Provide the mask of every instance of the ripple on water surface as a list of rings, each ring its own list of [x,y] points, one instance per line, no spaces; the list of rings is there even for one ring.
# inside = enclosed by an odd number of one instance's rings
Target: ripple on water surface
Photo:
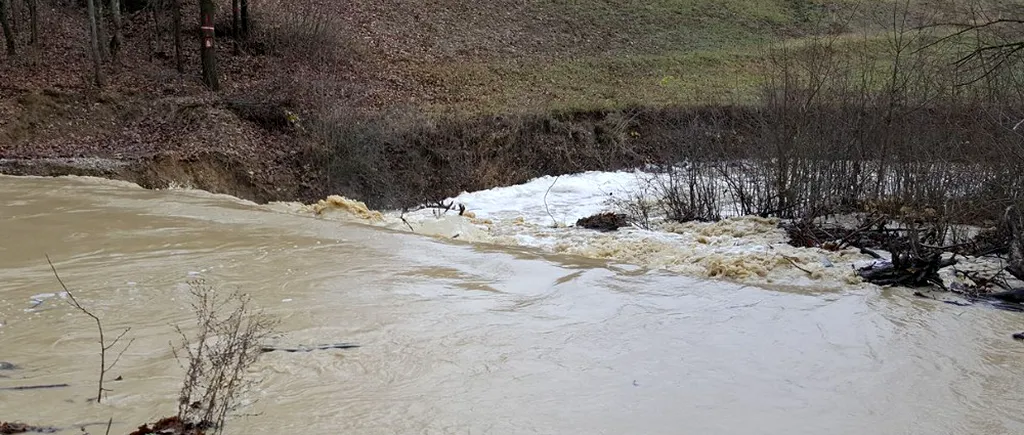
[[[674,264],[707,268],[685,244],[706,245],[706,254],[760,252],[748,245],[779,247],[770,223],[744,217],[722,225],[692,226],[675,231],[598,234],[481,214],[434,232],[447,239],[465,223],[481,230],[483,244],[450,243],[403,233],[404,221],[382,212],[385,229],[337,222],[363,219],[337,212],[334,220],[295,216],[303,211],[278,205],[264,208],[186,192],[91,187],[88,180],[28,180],[5,178],[0,185],[0,203],[40,197],[18,213],[39,217],[29,221],[0,219],[5,249],[0,254],[0,358],[23,368],[1,373],[0,386],[70,382],[71,388],[25,392],[0,392],[0,415],[32,423],[58,425],[78,434],[77,424],[115,419],[113,433],[126,433],[139,424],[172,413],[182,371],[170,351],[175,326],[190,327],[187,280],[203,278],[220,290],[243,290],[281,323],[273,342],[291,345],[357,341],[362,347],[345,350],[265,354],[249,374],[257,384],[227,429],[241,433],[642,433],[859,434],[869,427],[883,433],[1024,433],[1018,410],[1024,405],[1024,348],[1008,337],[1020,327],[1020,315],[976,307],[956,307],[908,296],[908,292],[842,284],[829,292],[816,286],[830,275],[796,286],[777,263],[750,283],[778,276],[777,290],[672,274]],[[49,252],[72,290],[114,330],[129,326],[135,342],[117,366],[109,400],[101,407],[86,402],[95,392],[96,338],[88,321],[64,302],[41,253]],[[679,248],[647,249],[631,257],[612,253],[599,259],[559,255],[553,245],[596,246],[615,253],[614,246],[644,237]],[[66,195],[87,213],[62,213],[45,205]],[[517,233],[553,243],[526,249],[514,241]],[[430,227],[433,216],[406,216],[413,226]],[[661,271],[630,267],[633,262],[657,262]],[[809,264],[818,253],[800,250],[792,255]],[[37,301],[48,310],[24,311]]]

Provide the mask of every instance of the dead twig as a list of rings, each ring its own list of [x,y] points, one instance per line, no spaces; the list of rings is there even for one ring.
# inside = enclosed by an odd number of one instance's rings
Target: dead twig
[[[810,276],[813,276],[813,273],[797,264],[794,258],[787,256],[783,254],[779,254],[781,257],[785,259],[796,268],[806,273]]]
[[[556,176],[551,184],[545,193],[543,198],[543,202],[545,207],[545,210],[553,222],[553,227],[557,227],[558,223],[551,213],[548,207],[547,201],[547,197],[550,191],[558,180],[560,176]]]
[[[466,208],[465,204],[457,203],[453,200],[446,204],[443,200],[437,200],[432,203],[428,202],[419,208],[429,208],[434,209],[435,216],[443,215],[455,208],[459,211],[458,215],[460,216],[464,215]],[[442,210],[439,213],[438,210]]]
[[[97,316],[82,306],[74,295],[65,284],[59,275],[48,255],[46,255],[46,259],[55,277],[65,293],[68,295],[72,306],[76,308],[94,320],[98,329],[100,349],[100,368],[96,400],[99,404],[102,399],[102,395],[104,391],[112,391],[104,387],[104,381],[106,373],[110,371],[117,363],[125,352],[134,343],[134,337],[124,346],[110,365],[106,364],[106,352],[118,344],[123,337],[129,332],[131,328],[127,328],[111,342],[107,344],[102,323],[98,316]]]
[[[407,225],[411,232],[415,232],[415,231],[412,226],[405,217],[404,214],[406,213],[407,209],[403,209],[401,215],[400,213],[400,217],[401,221]]]

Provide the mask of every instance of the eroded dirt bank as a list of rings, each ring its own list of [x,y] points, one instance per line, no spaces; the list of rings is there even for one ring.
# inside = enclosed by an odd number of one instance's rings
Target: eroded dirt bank
[[[1007,150],[1019,145],[1023,137],[1000,124],[1005,120],[974,117],[960,105],[937,106],[882,123],[873,121],[878,112],[864,107],[824,107],[811,112],[775,107],[721,106],[640,108],[550,113],[473,116],[427,115],[417,111],[355,112],[329,115],[302,111],[283,102],[255,102],[226,98],[149,100],[132,96],[129,103],[103,103],[103,95],[61,99],[78,105],[61,113],[84,113],[95,125],[115,112],[102,109],[103,104],[136,104],[141,116],[109,120],[113,127],[85,135],[80,128],[54,126],[68,117],[54,114],[27,123],[40,99],[53,100],[42,92],[24,94],[13,107],[15,122],[6,125],[11,145],[0,148],[0,173],[16,175],[88,175],[132,181],[148,188],[182,185],[257,201],[314,201],[336,194],[360,200],[375,208],[402,208],[478,190],[521,183],[537,177],[597,170],[614,170],[685,161],[728,160],[749,158],[847,162],[884,160],[910,164],[955,156],[958,161],[1009,164]],[[867,169],[845,168],[854,179]],[[29,133],[19,132],[17,125],[27,126]],[[859,122],[839,123],[852,118]]]
[[[114,104],[110,95],[68,96],[52,92],[27,92],[8,106],[13,116],[7,126],[9,145],[0,148],[0,174],[46,176],[87,175],[135,182],[146,188],[162,188],[172,185],[188,186],[256,201],[315,201],[333,193],[365,201],[374,208],[411,206],[469,191],[521,183],[539,176],[595,170],[615,170],[671,160],[679,155],[678,144],[711,149],[726,143],[740,148],[751,136],[735,130],[736,120],[748,118],[753,109],[727,107],[638,109],[562,113],[461,117],[428,116],[412,112],[393,114],[359,114],[343,119],[304,114],[288,119],[292,109],[281,103],[246,103],[228,99],[164,99],[149,102],[135,96]],[[138,105],[120,112],[146,113],[127,120],[103,105]],[[59,129],[69,113],[92,120]],[[82,135],[84,125],[107,124],[113,127]],[[39,107],[51,107],[55,104],[72,104],[56,113]]]
[[[277,177],[281,184],[268,180],[267,173],[257,173],[252,169],[255,165],[242,159],[221,153],[208,152],[189,156],[173,153],[145,157],[115,159],[99,157],[55,157],[0,159],[0,173],[10,175],[33,176],[91,176],[133,182],[145,188],[165,188],[173,186],[183,186],[230,195],[263,203],[276,200],[298,198],[294,177]]]

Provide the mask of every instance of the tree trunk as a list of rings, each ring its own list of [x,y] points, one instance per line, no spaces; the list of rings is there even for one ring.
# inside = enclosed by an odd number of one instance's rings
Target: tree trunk
[[[107,38],[104,9],[104,0],[94,0],[96,11],[95,15],[96,19],[97,31],[98,46],[101,57],[101,60],[105,61],[109,55],[108,45],[106,44]]]
[[[158,20],[157,7],[158,0],[148,0],[148,8],[150,12],[149,17],[152,18],[152,31],[149,43],[150,44],[149,51],[149,58],[151,62],[155,53],[160,50],[162,45],[160,29],[160,24]]]
[[[97,86],[102,87],[104,82],[101,64],[102,60],[101,58],[99,38],[98,32],[96,0],[87,0],[88,15],[90,30],[90,49],[94,63],[94,81]]]
[[[180,0],[172,0],[172,20],[174,44],[174,52],[176,68],[180,75],[184,73],[182,47],[181,20],[180,7]]]
[[[241,34],[240,27],[240,11],[239,0],[232,0],[232,31],[234,54],[239,55],[240,54],[239,39]]]
[[[200,21],[202,33],[201,44],[202,71],[203,81],[209,89],[216,91],[219,90],[219,85],[217,73],[214,19],[216,7],[214,0],[200,0]]]
[[[159,11],[162,6],[161,0],[149,0],[149,4],[154,27],[154,38],[156,39],[158,48],[162,47],[162,35],[163,37],[162,29],[159,18]]]
[[[6,0],[7,6],[8,11],[7,11],[12,27],[12,32],[16,41],[19,34],[20,34],[19,11],[17,4],[17,2],[11,2],[10,0]]]
[[[1017,210],[1012,206],[1006,210],[1005,216],[1011,232],[1010,252],[1008,264],[1006,270],[1017,279],[1024,280],[1024,210]]]
[[[39,38],[38,32],[39,24],[38,8],[37,3],[38,0],[25,0],[29,11],[30,29],[30,45],[34,45],[38,44]]]
[[[249,35],[249,21],[248,4],[248,0],[239,0],[240,4],[240,19],[241,33],[240,37],[243,41],[247,39]]]
[[[14,34],[10,24],[8,14],[9,0],[0,0],[0,27],[1,25],[6,43],[6,51],[9,56],[14,56],[16,53]]]
[[[113,36],[110,42],[110,47],[113,58],[116,63],[119,59],[119,53],[122,45],[123,39],[121,15],[121,4],[120,0],[111,0],[111,13],[113,24]]]

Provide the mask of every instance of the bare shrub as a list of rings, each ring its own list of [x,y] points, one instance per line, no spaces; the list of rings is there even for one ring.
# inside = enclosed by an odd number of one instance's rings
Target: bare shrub
[[[688,167],[671,166],[663,170],[663,177],[656,178],[655,184],[660,201],[659,206],[667,219],[675,222],[700,221],[716,221],[721,219],[721,208],[719,200],[719,190],[717,186],[712,164],[704,162],[689,162]]]
[[[243,119],[252,122],[269,131],[276,132],[282,132],[289,131],[293,124],[291,116],[292,113],[289,109],[289,100],[278,98],[276,100],[264,99],[260,100],[248,99],[234,99],[225,101],[227,108]]]
[[[615,198],[611,199],[611,206],[626,216],[626,220],[630,223],[642,229],[649,230],[653,229],[652,224],[659,217],[658,210],[658,202],[656,198],[660,196],[655,186],[653,177],[643,174],[636,174],[638,181],[638,188],[633,191],[627,192],[625,197]]]
[[[276,322],[262,313],[253,311],[248,296],[235,292],[221,298],[204,280],[189,281],[189,289],[194,300],[192,308],[196,317],[197,330],[191,338],[180,328],[176,328],[182,339],[181,346],[173,348],[175,356],[181,362],[183,356],[187,363],[185,378],[179,395],[177,421],[179,433],[222,432],[227,413],[236,408],[239,397],[250,383],[245,380],[246,370],[256,362],[261,352],[261,342],[271,334]]]
[[[796,46],[773,47],[768,53],[768,66],[758,106],[745,110],[708,110],[670,120],[676,124],[658,126],[673,133],[678,146],[665,145],[674,152],[665,158],[674,167],[690,167],[691,173],[672,172],[658,184],[654,197],[674,219],[714,219],[710,206],[713,191],[718,201],[738,214],[808,221],[838,213],[867,212],[881,214],[898,223],[901,233],[914,232],[920,245],[947,247],[965,244],[978,235],[978,230],[964,225],[991,226],[1003,219],[1002,210],[1024,197],[1024,129],[1020,125],[1024,106],[1024,80],[1010,69],[987,75],[981,80],[965,83],[965,72],[953,67],[962,47],[940,46],[927,26],[910,28],[929,17],[909,17],[904,3],[893,7],[887,38],[852,47],[834,34],[811,38]],[[625,209],[637,217],[648,211],[638,195]]]
[[[340,13],[333,2],[291,2],[283,0],[266,0],[253,4],[251,38],[247,43],[250,49],[267,54],[293,59],[301,59],[311,65],[325,65],[336,66],[356,54],[354,42],[349,36],[350,32],[344,27]]]
[[[419,166],[420,174],[414,174],[404,179],[405,186],[398,185],[399,178],[395,164],[414,164],[423,157],[406,145],[408,138],[424,125],[422,120],[409,113],[396,111],[382,116],[365,114],[342,107],[336,107],[310,120],[306,128],[313,143],[310,150],[310,159],[321,174],[320,182],[334,193],[343,192],[356,199],[362,200],[375,207],[387,206],[397,207],[426,202],[422,193],[429,190],[429,178],[433,175],[424,163]]]

